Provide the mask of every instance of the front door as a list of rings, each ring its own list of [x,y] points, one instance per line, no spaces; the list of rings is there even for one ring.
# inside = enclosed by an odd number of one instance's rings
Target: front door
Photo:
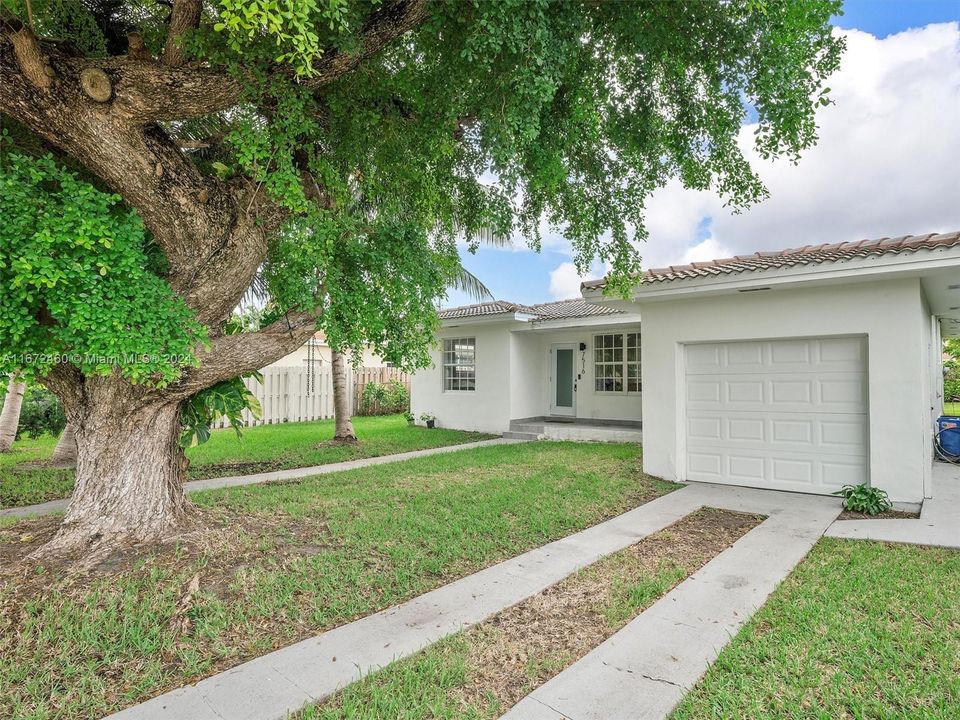
[[[551,346],[552,379],[551,386],[551,404],[550,411],[551,415],[574,416],[575,412],[576,387],[575,370],[575,344],[555,344]]]

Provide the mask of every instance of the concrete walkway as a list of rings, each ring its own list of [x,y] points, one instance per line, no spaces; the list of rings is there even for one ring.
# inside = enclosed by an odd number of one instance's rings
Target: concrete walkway
[[[722,649],[810,549],[841,510],[838,499],[714,486],[697,487],[703,502],[708,506],[766,514],[767,519],[583,658],[526,697],[503,716],[503,720],[659,720],[667,716],[713,662]]]
[[[960,466],[942,462],[935,462],[933,470],[933,497],[924,501],[919,519],[882,520],[841,520],[834,522],[825,534],[831,537],[861,539],[946,547],[960,550]]]
[[[396,462],[439,454],[492,446],[517,443],[526,441],[516,439],[494,438],[494,439],[367,458],[315,466],[246,475],[214,478],[185,482],[185,491],[188,493],[219,488],[252,485],[270,482],[278,482]],[[65,511],[70,499],[61,499],[35,505],[0,509],[0,519],[11,517],[17,518],[41,516]]]
[[[649,626],[625,645],[651,650],[645,661],[651,677],[678,677],[692,684],[733,631],[760,605],[779,580],[800,560],[841,509],[837,499],[694,484],[657,499],[606,522],[521,555],[402,604],[261,657],[187,687],[166,694],[111,716],[111,720],[157,720],[189,717],[193,720],[279,720],[308,702],[319,700],[371,671],[417,651],[450,634],[484,619],[553,585],[571,573],[660,530],[705,505],[767,514],[771,517],[693,577],[682,594],[670,593],[654,629]],[[595,715],[610,719],[622,716],[625,708],[646,706],[648,690],[657,692],[655,707],[663,707],[679,698],[680,686],[608,667],[592,688],[577,686],[596,700],[620,698],[619,713]],[[523,706],[539,713],[546,706],[534,699]],[[513,718],[535,718],[520,710]],[[542,697],[554,698],[553,688]]]

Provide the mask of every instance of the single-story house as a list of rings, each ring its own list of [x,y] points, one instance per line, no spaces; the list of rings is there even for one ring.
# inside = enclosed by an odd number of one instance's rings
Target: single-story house
[[[583,303],[623,314],[585,315],[569,320],[580,339],[564,339],[562,329],[547,334],[537,328],[552,321],[539,316],[538,306],[491,313],[483,306],[445,311],[435,369],[417,374],[413,384],[414,408],[435,413],[441,425],[505,431],[511,419],[554,415],[559,392],[551,374],[567,373],[567,359],[543,353],[574,344],[574,398],[566,413],[595,420],[642,422],[644,471],[663,478],[827,494],[846,484],[868,483],[887,491],[895,503],[918,503],[930,496],[935,418],[942,412],[942,338],[960,336],[960,232],[802,247],[645,271],[627,299],[607,296],[603,279],[582,284]],[[639,340],[638,369],[630,370],[627,355]],[[550,336],[547,343],[513,341]],[[610,334],[595,325],[600,319],[609,324]],[[612,355],[606,353],[608,336],[613,335]]]
[[[581,424],[558,422],[542,427],[544,420],[579,421],[590,424],[597,439],[638,439],[641,413],[640,348],[640,317],[635,311],[610,308],[577,299],[529,306],[502,301],[495,301],[440,311],[443,327],[430,369],[417,372],[412,379],[411,392],[412,412],[419,417],[424,411],[436,417],[438,426],[498,433],[531,430],[554,437],[582,438]]]

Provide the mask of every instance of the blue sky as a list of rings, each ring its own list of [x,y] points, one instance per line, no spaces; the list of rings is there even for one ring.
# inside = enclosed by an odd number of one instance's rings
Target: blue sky
[[[921,105],[938,116],[956,118],[960,109],[960,28],[960,0],[850,0],[835,25],[852,32],[840,76],[830,79],[835,104],[821,118],[821,143],[796,166],[754,163],[771,192],[771,199],[734,218],[725,213],[719,200],[709,194],[687,192],[678,186],[669,187],[651,199],[648,221],[652,239],[640,249],[647,267],[805,244],[960,229],[960,212],[953,189],[945,191],[943,158],[960,154],[960,132],[926,117],[919,124],[910,115],[910,105]],[[464,265],[489,287],[496,298],[531,304],[574,295],[580,279],[572,266],[569,249],[560,234],[550,234],[541,251],[482,248],[474,255],[463,252]],[[892,177],[903,170],[912,178],[941,177],[939,183],[905,185]],[[452,293],[445,306],[473,302],[462,294]],[[603,272],[596,266],[592,276]]]

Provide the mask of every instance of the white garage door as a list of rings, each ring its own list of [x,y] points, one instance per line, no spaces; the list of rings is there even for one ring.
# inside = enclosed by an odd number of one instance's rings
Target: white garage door
[[[828,494],[846,484],[867,482],[868,444],[868,386],[864,338],[818,338],[687,345],[685,353],[686,433],[686,475],[689,480]]]

